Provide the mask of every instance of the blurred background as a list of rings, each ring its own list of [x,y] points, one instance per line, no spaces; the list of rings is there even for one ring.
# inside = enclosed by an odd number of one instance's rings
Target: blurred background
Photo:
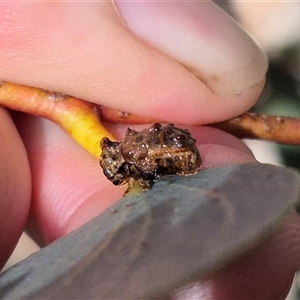
[[[269,70],[267,76],[267,83],[264,92],[252,111],[262,113],[289,116],[300,116],[300,16],[300,2],[289,2],[285,1],[277,2],[256,1],[250,2],[221,0],[223,1],[214,1],[237,21],[256,41],[267,54],[269,58]],[[273,164],[289,166],[300,169],[300,147],[277,145],[271,142],[253,141],[245,141],[254,153],[256,157],[259,161]],[[40,248],[36,245],[25,233],[20,240],[19,244],[7,265],[6,268],[14,264]],[[296,275],[293,287],[290,293],[286,299],[291,300],[300,299],[300,275]]]

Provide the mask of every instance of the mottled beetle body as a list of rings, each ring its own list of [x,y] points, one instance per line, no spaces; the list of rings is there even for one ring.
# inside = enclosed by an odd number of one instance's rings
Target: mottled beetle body
[[[116,185],[122,185],[128,183],[131,178],[138,180],[145,189],[149,188],[149,182],[161,176],[173,174],[184,175],[188,175],[196,173],[199,169],[201,161],[200,155],[194,139],[191,136],[188,130],[179,128],[171,124],[163,126],[157,122],[149,128],[141,131],[136,131],[128,128],[123,142],[113,142],[106,138],[102,139],[100,145],[102,149],[102,153],[100,157],[100,164],[106,177]]]

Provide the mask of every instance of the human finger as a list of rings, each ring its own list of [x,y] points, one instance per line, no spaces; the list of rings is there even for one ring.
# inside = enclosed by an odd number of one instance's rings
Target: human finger
[[[33,229],[37,232],[44,245],[64,235],[106,209],[123,196],[124,188],[116,187],[104,176],[97,160],[81,148],[72,140],[57,126],[48,121],[26,115],[25,119],[18,125],[28,152],[33,180],[33,192],[31,220]],[[198,128],[190,128],[194,136],[198,140],[200,152],[202,156],[202,168],[255,160],[247,147],[237,139],[218,130],[206,127]],[[126,126],[114,125],[109,127],[117,138],[121,138],[124,134]],[[135,126],[132,128],[141,128],[145,126]]]
[[[19,123],[21,134],[25,141],[33,174],[33,200],[31,216],[31,232],[43,246],[77,228],[112,205],[122,197],[124,189],[112,185],[104,176],[96,160],[77,145],[58,127],[50,122],[36,117],[26,116],[25,120]],[[255,298],[260,299],[260,295],[267,296],[273,296],[286,293],[291,283],[294,273],[298,266],[297,262],[299,249],[297,242],[299,238],[299,218],[291,216],[278,234],[266,241],[262,246],[248,254],[238,262],[217,277],[205,282],[200,282],[182,289],[174,294],[175,298],[184,299],[186,295],[209,296],[213,299],[239,299],[238,296],[250,295]],[[237,163],[251,162],[255,160],[249,149],[239,140],[228,134],[209,127],[189,127],[190,130],[197,141],[202,158],[202,169]],[[108,128],[119,138],[124,135],[126,127],[121,125],[112,125]],[[144,125],[132,127],[138,129],[144,128]],[[285,267],[284,272],[280,271],[283,264]],[[30,125],[27,129],[23,124]],[[292,248],[288,247],[292,242]]]
[[[247,110],[256,102],[264,84],[267,67],[267,58],[255,43],[227,14],[211,1],[189,2],[169,2],[152,0],[143,2],[130,2],[119,0],[115,0],[117,7],[131,30],[150,43],[182,64],[189,70],[204,84],[201,102],[203,112],[207,113],[206,118],[201,115],[202,120],[207,123],[220,121],[220,119],[228,119]]]
[[[2,23],[0,29],[0,53],[1,79],[69,94],[100,104],[141,115],[174,122],[187,124],[204,123],[220,121],[241,113],[248,109],[257,99],[263,87],[266,68],[266,60],[254,42],[226,15],[212,3],[179,3],[164,4],[155,2],[139,3],[136,7],[145,21],[141,27],[147,30],[146,34],[141,34],[133,23],[131,3],[116,3],[126,22],[120,16],[112,2],[75,3],[59,2],[30,2],[21,4],[16,2],[1,2],[0,7]],[[170,28],[175,26],[183,29],[178,31],[178,42],[174,44],[174,35],[170,35]],[[168,14],[159,9],[161,5],[167,5]],[[159,32],[157,41],[152,39],[154,32]],[[186,44],[186,53],[178,45]],[[163,48],[163,41],[170,47]],[[154,27],[150,35],[148,29]],[[188,62],[183,59],[190,56]],[[187,44],[189,35],[191,40]]]
[[[28,160],[24,146],[12,120],[6,110],[0,107],[0,194],[0,239],[1,243],[0,248],[0,269],[2,268],[14,249],[24,229],[28,216],[31,197],[31,178]]]

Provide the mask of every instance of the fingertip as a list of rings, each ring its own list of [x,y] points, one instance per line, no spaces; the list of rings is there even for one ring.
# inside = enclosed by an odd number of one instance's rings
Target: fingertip
[[[110,181],[105,178],[98,161],[73,141],[57,126],[48,121],[28,116],[19,126],[22,136],[26,138],[26,146],[31,165],[33,181],[33,197],[31,218],[31,228],[38,233],[36,237],[45,244],[51,242],[83,224],[108,208],[121,198],[125,192],[124,188],[114,186]],[[190,127],[192,134],[197,139],[205,168],[215,166],[242,162],[248,159],[253,159],[249,150],[239,140],[216,129],[205,127]],[[122,140],[127,126],[111,125],[107,128],[118,138]],[[131,127],[138,130],[150,125],[141,125]],[[218,147],[222,148],[222,154],[217,157]]]
[[[103,105],[143,116],[154,117],[165,121],[186,124],[201,124],[221,121],[240,114],[250,108],[257,99],[263,88],[266,63],[254,43],[234,26],[228,17],[222,17],[211,8],[212,4],[200,3],[195,4],[181,3],[182,11],[181,18],[176,19],[179,9],[178,3],[135,3],[137,9],[142,8],[146,12],[142,28],[161,26],[151,32],[156,32],[160,42],[166,42],[170,50],[166,51],[153,40],[134,29],[135,34],[127,27],[111,2],[77,3],[71,6],[66,3],[40,2],[42,3],[10,4],[7,9],[3,3],[3,16],[6,20],[0,31],[1,40],[6,41],[0,45],[1,77],[4,80],[61,92]],[[207,9],[215,16],[211,24],[216,40],[207,33],[209,20],[203,21],[202,16]],[[224,39],[216,30],[225,27],[230,29]],[[170,14],[166,16],[165,10],[159,10],[160,5],[166,5]],[[133,9],[131,3],[116,3]],[[130,26],[133,18],[125,19]],[[189,57],[193,58],[188,63],[183,60]],[[189,35],[192,39],[189,43],[185,40]],[[150,5],[156,5],[156,10],[151,9]],[[49,11],[54,18],[48,19]],[[224,58],[224,52],[231,54]],[[182,53],[182,48],[189,50]]]
[[[168,2],[152,1],[133,3],[116,0],[116,5],[131,30],[163,52],[178,61],[198,78],[198,89],[193,89],[189,86],[190,93],[178,94],[179,100],[174,94],[174,100],[166,99],[165,104],[161,109],[164,113],[160,114],[159,108],[154,109],[155,113],[164,116],[166,121],[172,121],[176,118],[177,122],[184,124],[202,124],[216,122],[228,119],[247,111],[257,100],[263,90],[268,63],[265,55],[249,35],[242,30],[235,21],[216,5],[212,2]],[[188,82],[187,77],[183,77],[182,82]]]
[[[185,126],[196,140],[198,145],[202,160],[201,165],[202,170],[209,168],[221,166],[255,161],[255,158],[249,148],[240,140],[226,133],[214,128],[202,126]],[[105,178],[101,177],[101,190],[96,191],[93,195],[84,201],[69,218],[66,232],[77,228],[102,212],[124,196],[125,188],[119,187],[115,187],[110,181]],[[127,126],[116,124],[106,124],[111,132],[116,136],[118,140],[123,140]],[[143,125],[131,125],[130,129],[141,130],[150,125],[145,124]]]

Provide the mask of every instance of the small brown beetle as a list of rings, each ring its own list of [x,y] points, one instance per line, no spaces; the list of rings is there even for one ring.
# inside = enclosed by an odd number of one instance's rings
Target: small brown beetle
[[[190,175],[195,173],[199,170],[201,161],[200,155],[194,139],[191,136],[188,130],[179,128],[172,124],[168,124],[164,126],[157,122],[148,129],[137,131],[128,128],[123,142],[113,142],[107,138],[103,138],[100,143],[102,149],[102,153],[100,157],[100,164],[106,177],[116,185],[124,185],[128,183],[130,179],[138,180],[144,189],[149,189],[151,183],[157,178],[166,175],[176,174],[181,175]]]

